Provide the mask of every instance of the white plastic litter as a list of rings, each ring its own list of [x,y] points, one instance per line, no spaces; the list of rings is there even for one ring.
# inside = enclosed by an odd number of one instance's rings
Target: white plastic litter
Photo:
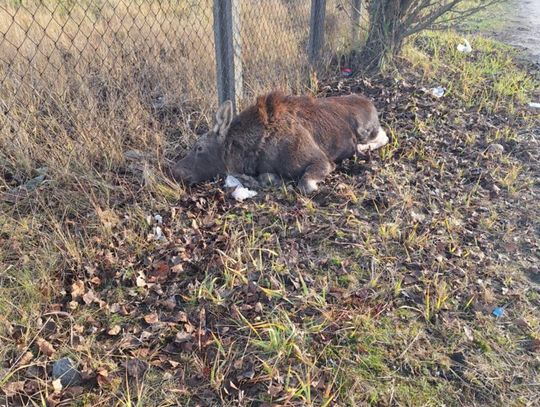
[[[167,241],[166,237],[164,235],[162,230],[160,226],[157,226],[153,228],[153,232],[152,235],[153,239],[159,241],[163,242]]]
[[[529,107],[536,108],[540,108],[540,103],[534,102],[530,102],[528,105]]]
[[[155,213],[154,218],[158,225],[161,225],[163,223],[163,219],[161,215],[157,214],[156,215]]]
[[[243,200],[251,198],[257,195],[257,191],[250,190],[244,187],[236,187],[232,194],[233,198],[237,200],[238,201],[243,201]]]
[[[464,40],[464,44],[458,44],[457,49],[460,52],[466,53],[470,53],[472,52],[472,48],[469,42],[465,39],[462,40]]]
[[[228,175],[225,180],[225,184],[224,186],[228,188],[242,187],[243,186],[241,182],[236,178],[234,176]]]
[[[438,98],[444,96],[446,90],[447,89],[441,86],[437,86],[439,87],[432,88],[429,92],[434,96]]]
[[[225,187],[230,188],[235,188],[232,193],[232,197],[236,200],[241,202],[247,199],[252,198],[257,195],[257,192],[244,187],[240,181],[236,178],[232,176],[228,175],[225,181]]]

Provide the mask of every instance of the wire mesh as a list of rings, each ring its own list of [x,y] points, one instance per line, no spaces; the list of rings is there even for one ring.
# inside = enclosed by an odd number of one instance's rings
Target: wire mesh
[[[40,81],[49,92],[66,83],[57,79],[65,79],[67,83],[77,82],[78,86],[90,88],[103,97],[111,86],[118,92],[129,93],[134,92],[143,97],[156,97],[161,100],[160,89],[173,89],[182,93],[200,93],[213,88],[213,43],[211,1],[186,2],[170,1],[133,1],[114,0],[103,2],[48,1],[42,2],[0,2],[0,26],[4,27],[0,33],[0,82],[2,86],[2,99],[7,107],[17,101],[17,94],[27,86],[40,91]]]
[[[236,48],[241,50],[244,96],[250,96],[277,87],[286,87],[294,89],[305,79],[305,69],[308,63],[307,56],[307,49],[310,19],[310,0],[293,1],[273,0],[262,2],[254,0],[236,2],[240,19],[240,36],[241,46]]]
[[[121,146],[160,144],[181,134],[186,123],[196,134],[209,116],[203,114],[212,110],[217,102],[213,16],[213,0],[104,0],[100,1],[48,0],[0,0],[0,148],[0,160],[12,162],[19,158],[29,167],[31,159],[40,155],[39,148],[46,152],[52,141],[66,143],[86,157],[103,158],[103,145],[89,140],[97,133],[109,134]],[[256,94],[277,87],[300,92],[307,81],[307,46],[310,27],[311,0],[235,0],[240,24],[237,50],[241,51],[243,95],[248,101]],[[351,25],[344,22],[343,1],[327,0],[326,37],[325,58],[346,45]],[[24,146],[33,146],[33,151],[23,154],[19,151]],[[181,143],[187,144],[190,137],[180,137]]]

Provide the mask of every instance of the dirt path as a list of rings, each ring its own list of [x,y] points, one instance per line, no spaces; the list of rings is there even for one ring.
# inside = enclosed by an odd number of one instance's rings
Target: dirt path
[[[513,0],[509,8],[509,11],[503,30],[495,35],[498,39],[509,44],[525,49],[536,62],[540,63],[540,0]]]

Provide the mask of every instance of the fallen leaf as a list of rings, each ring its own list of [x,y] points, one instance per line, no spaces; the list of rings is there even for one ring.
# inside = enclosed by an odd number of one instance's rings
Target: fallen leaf
[[[148,368],[148,364],[142,360],[138,359],[132,359],[126,362],[126,369],[128,376],[136,378],[140,378],[146,371]]]
[[[96,373],[97,373],[96,379],[99,387],[104,387],[110,383],[108,371],[106,368],[103,367],[98,369]]]
[[[184,271],[183,264],[181,263],[177,264],[176,264],[171,267],[171,272],[176,274]]]
[[[120,304],[116,303],[114,303],[109,307],[109,311],[113,313],[119,313],[121,309]]]
[[[86,305],[89,305],[96,300],[96,298],[93,291],[92,290],[88,290],[82,297],[83,300]]]
[[[107,331],[108,335],[115,336],[119,334],[121,330],[121,329],[120,325],[116,324]]]
[[[61,379],[55,379],[57,380],[53,380],[52,383],[54,391],[58,393],[62,391],[63,385],[62,387]]]
[[[12,397],[18,394],[19,393],[23,392],[25,381],[16,381],[14,382],[9,382],[4,385],[3,384],[2,390],[7,397]]]
[[[279,384],[272,384],[268,386],[268,394],[272,397],[276,397],[282,392],[283,388],[283,386]]]
[[[81,280],[77,280],[72,284],[71,289],[71,295],[73,299],[76,299],[83,296],[85,293],[85,289],[84,282]]]
[[[39,348],[40,352],[49,357],[51,357],[55,352],[55,350],[52,344],[46,340],[42,338],[37,338],[36,342]]]
[[[140,341],[145,341],[150,339],[155,335],[152,332],[148,331],[143,331],[140,336]]]
[[[175,342],[180,343],[186,342],[192,339],[192,335],[190,333],[181,331],[177,333],[175,337]]]
[[[104,377],[108,377],[108,372],[107,368],[103,367],[101,367],[96,370],[97,375]]]
[[[170,269],[169,264],[165,261],[159,261],[148,271],[147,276],[147,281],[153,283],[161,283],[165,281],[169,275]]]
[[[188,322],[188,318],[187,314],[183,311],[178,311],[178,312],[174,314],[171,318],[174,322],[184,322],[184,323]]]
[[[143,273],[144,272],[140,271],[139,274],[136,279],[136,283],[137,287],[144,287],[147,285],[146,278]]]
[[[159,322],[159,318],[157,314],[156,313],[152,313],[144,316],[144,320],[149,324],[154,324],[158,322]]]
[[[19,362],[19,366],[27,365],[34,357],[33,353],[29,351],[27,351],[21,358]]]
[[[171,296],[166,299],[161,301],[160,303],[163,307],[169,311],[173,311],[176,306],[176,300],[175,296]]]

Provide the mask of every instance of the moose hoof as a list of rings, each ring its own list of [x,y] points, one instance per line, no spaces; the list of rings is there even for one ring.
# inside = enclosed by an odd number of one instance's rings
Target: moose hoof
[[[305,195],[309,195],[318,190],[317,181],[312,179],[307,179],[309,180],[302,179],[299,184],[299,189],[301,193]]]
[[[374,139],[365,144],[357,144],[357,151],[360,153],[368,151],[373,151],[379,149],[389,143],[389,139],[385,131],[381,128],[379,128],[377,135]]]

